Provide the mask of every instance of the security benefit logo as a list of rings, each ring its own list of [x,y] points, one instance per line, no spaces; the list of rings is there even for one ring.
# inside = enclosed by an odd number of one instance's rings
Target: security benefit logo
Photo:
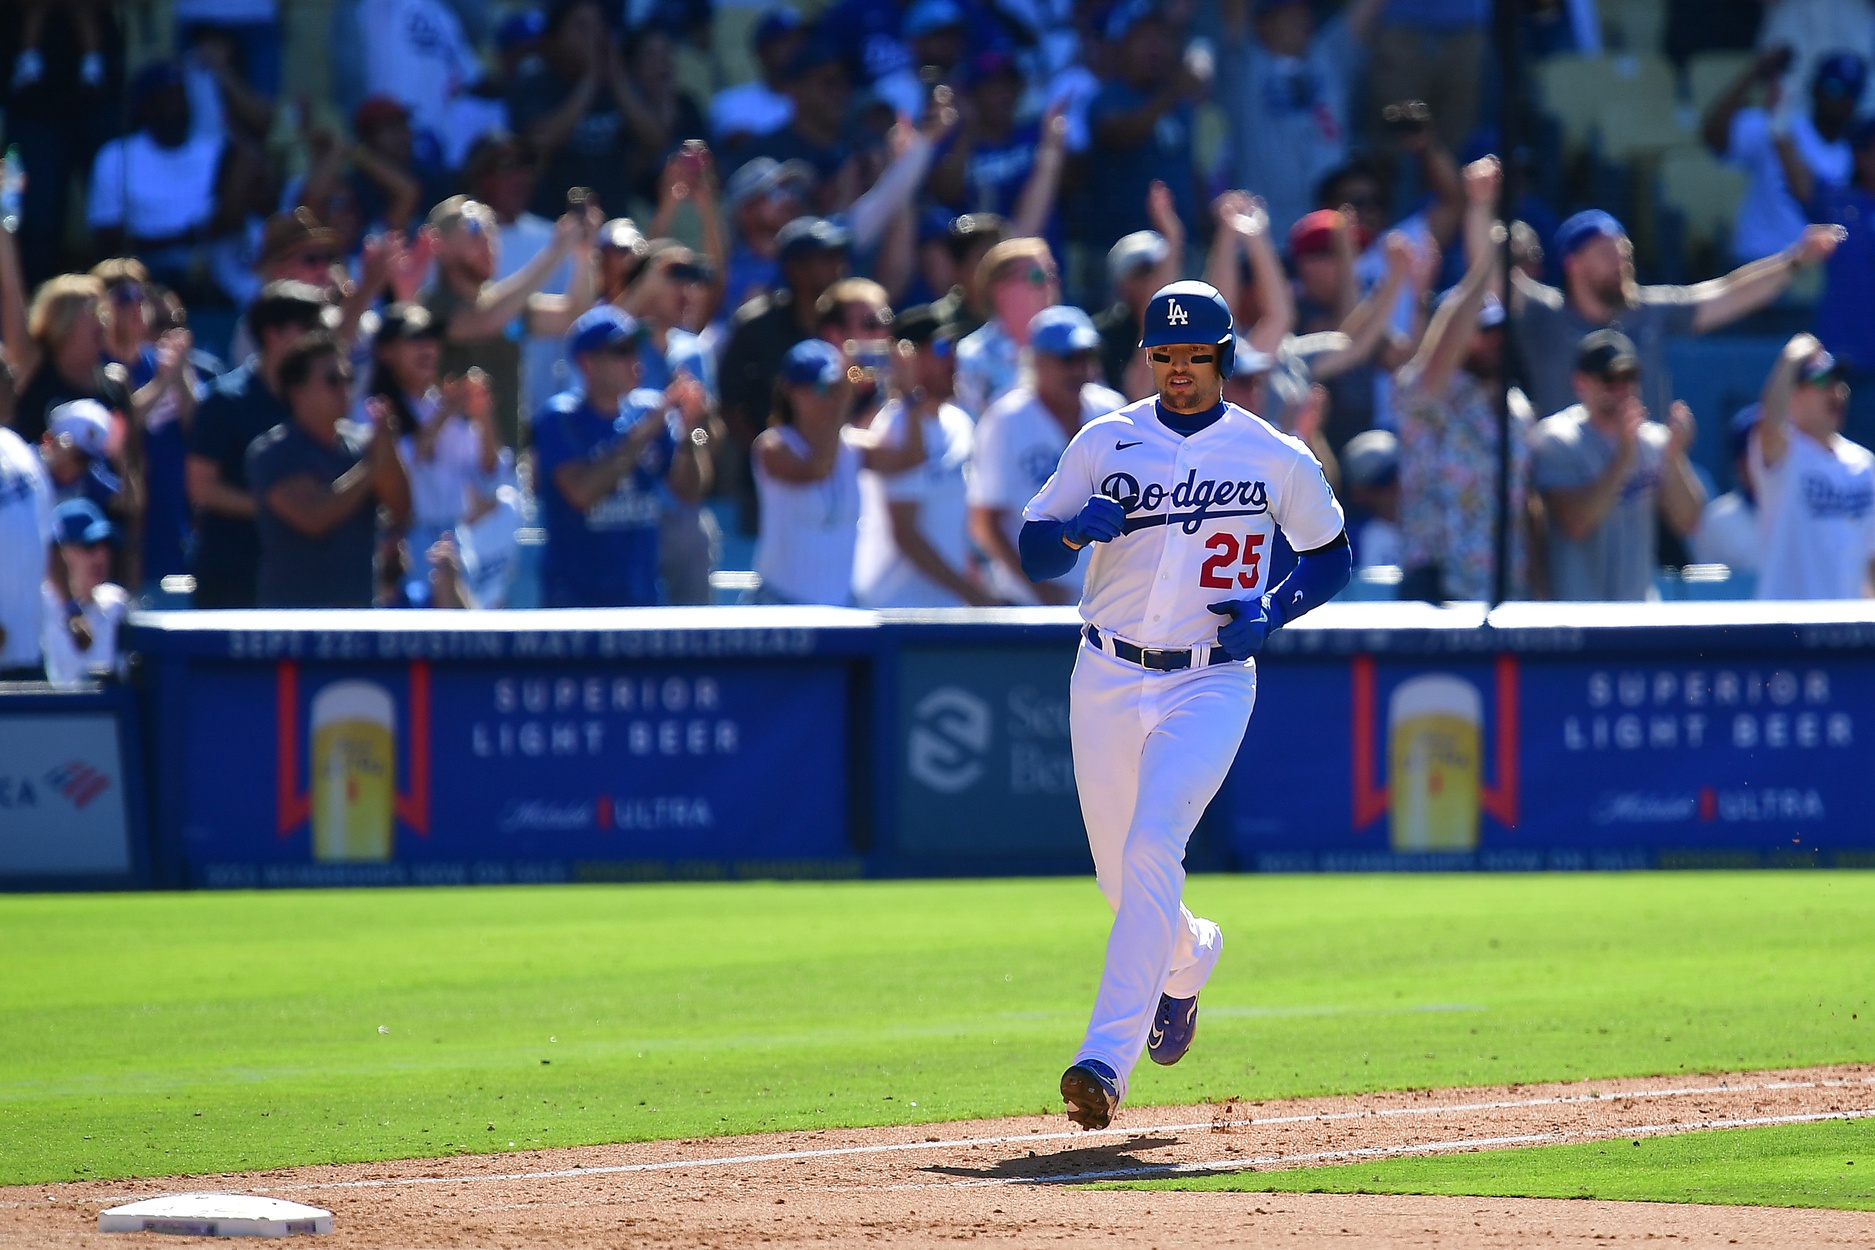
[[[429,835],[429,667],[420,661],[409,668],[404,713],[400,723],[398,699],[387,685],[360,679],[329,680],[311,690],[302,702],[298,664],[282,661],[276,672],[277,759],[276,834],[285,840],[309,825],[314,860],[332,863],[388,862],[394,857],[396,825],[400,823],[421,838]],[[397,783],[400,734],[407,747],[407,787],[400,791]]]
[[[987,697],[957,685],[941,685],[922,696],[914,705],[906,737],[906,767],[909,777],[919,785],[943,795],[959,795],[985,783],[1010,796],[1073,796],[1074,790],[1065,693],[1050,696],[1025,683]]]
[[[1472,852],[1478,848],[1484,814],[1508,828],[1518,823],[1518,672],[1515,657],[1502,656],[1497,660],[1491,692],[1492,714],[1487,723],[1485,690],[1468,678],[1448,672],[1419,672],[1396,682],[1386,697],[1384,726],[1380,719],[1376,667],[1371,657],[1356,658],[1352,671],[1352,824],[1358,833],[1387,818],[1391,849],[1397,853]],[[1486,780],[1486,741],[1490,744],[1492,779]],[[1385,776],[1380,776],[1379,759],[1385,757]]]

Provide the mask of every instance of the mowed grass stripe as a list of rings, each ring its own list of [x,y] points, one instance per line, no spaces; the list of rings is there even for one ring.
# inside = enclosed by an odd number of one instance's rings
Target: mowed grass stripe
[[[1091,880],[1047,881],[738,884],[0,898],[0,1182],[173,1173],[840,1125],[922,1122],[1056,1109],[1056,1078],[1080,1039],[1110,918]],[[1875,874],[1796,873],[1193,878],[1188,899],[1226,929],[1226,954],[1208,990],[1195,1053],[1171,1070],[1141,1065],[1132,1105],[1734,1069],[1875,1059],[1867,999],[1875,967]]]
[[[1875,1119],[1854,1119],[1432,1156],[1395,1158],[1335,1166],[1146,1181],[1114,1187],[1181,1190],[1558,1198],[1875,1210]]]

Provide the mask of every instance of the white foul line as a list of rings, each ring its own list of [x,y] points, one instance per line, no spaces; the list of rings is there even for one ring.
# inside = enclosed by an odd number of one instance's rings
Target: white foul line
[[[1858,1080],[1784,1081],[1545,1097],[1528,1099],[1444,1104],[1145,1126],[879,1144],[508,1173],[405,1177],[321,1183],[303,1183],[253,1189],[257,1193],[274,1193],[547,1180],[731,1166],[1009,1144],[1129,1136],[1313,1122],[1324,1123],[1370,1118],[1434,1115],[1604,1102],[1809,1088],[1845,1088],[1875,1084],[1875,1076]],[[1165,1165],[1189,1168],[1220,1165]],[[1088,1179],[1103,1179],[1106,1174],[1089,1174]],[[1024,1178],[1057,1181],[1073,1178]],[[1812,1118],[1844,1118],[1833,1114]],[[1523,1139],[1502,1139],[1515,1145]],[[1240,1166],[1254,1166],[1254,1161],[1243,1161]],[[1421,1151],[1437,1147],[1406,1147]],[[1531,1140],[1551,1141],[1551,1135]],[[1304,1161],[1318,1156],[1295,1156]]]
[[[1103,1171],[1035,1177],[986,1178],[973,1180],[894,1185],[891,1190],[939,1188],[989,1187],[1024,1184],[1074,1184],[1105,1180],[1165,1177],[1182,1174],[1246,1170],[1260,1166],[1285,1165],[1430,1154],[1483,1147],[1506,1147],[1611,1140],[1643,1136],[1678,1135],[1700,1131],[1797,1124],[1836,1120],[1849,1121],[1875,1117],[1875,1108],[1856,1110],[1637,1126],[1624,1129],[1577,1130],[1485,1138],[1464,1138],[1441,1142],[1182,1163],[1148,1165]]]

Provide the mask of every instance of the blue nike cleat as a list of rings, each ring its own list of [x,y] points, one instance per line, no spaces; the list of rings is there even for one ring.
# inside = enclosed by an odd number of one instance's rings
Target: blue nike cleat
[[[1162,994],[1148,1040],[1148,1056],[1157,1064],[1169,1066],[1178,1062],[1190,1051],[1195,1035],[1198,1001],[1196,994],[1188,999],[1175,998]]]
[[[1069,1118],[1084,1129],[1094,1130],[1107,1128],[1120,1101],[1116,1074],[1106,1063],[1088,1058],[1071,1066],[1061,1077],[1061,1091]]]

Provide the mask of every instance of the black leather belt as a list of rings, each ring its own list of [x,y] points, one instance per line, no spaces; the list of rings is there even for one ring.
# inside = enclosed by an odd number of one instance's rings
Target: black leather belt
[[[1187,649],[1166,649],[1142,648],[1114,637],[1105,640],[1111,644],[1110,653],[1121,659],[1153,671],[1168,672],[1184,670],[1193,667],[1194,651]],[[1109,650],[1096,627],[1091,624],[1084,626],[1084,639],[1096,649]],[[1207,666],[1234,662],[1222,647],[1212,646]]]

